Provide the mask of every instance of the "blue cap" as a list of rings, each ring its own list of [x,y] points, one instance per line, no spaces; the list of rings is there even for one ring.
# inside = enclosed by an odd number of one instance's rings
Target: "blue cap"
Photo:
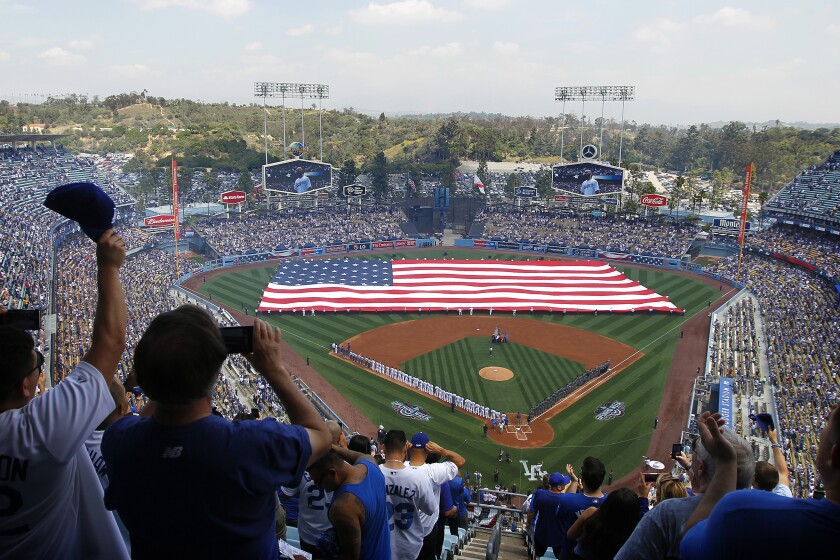
[[[422,432],[418,432],[412,436],[411,440],[412,448],[424,448],[429,443],[430,439],[426,434]]]
[[[558,472],[550,474],[549,483],[550,486],[565,486],[571,482],[571,478]]]
[[[94,183],[83,182],[62,185],[52,190],[47,196],[43,204],[48,208],[71,220],[78,222],[83,232],[96,243],[105,231],[112,228],[115,215],[115,205],[112,199]]]

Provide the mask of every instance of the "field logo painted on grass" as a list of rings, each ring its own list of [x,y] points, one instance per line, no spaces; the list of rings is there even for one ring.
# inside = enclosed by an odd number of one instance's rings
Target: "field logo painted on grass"
[[[428,421],[432,419],[426,410],[418,406],[406,402],[394,401],[391,404],[394,411],[405,417],[419,420]]]
[[[528,460],[520,460],[524,470],[524,474],[527,479],[531,481],[537,481],[542,479],[543,473],[542,469],[543,463],[539,463],[532,466],[529,466]]]
[[[625,403],[618,401],[613,402],[608,402],[601,405],[595,409],[594,413],[597,420],[609,420],[617,418],[624,415],[625,411]]]

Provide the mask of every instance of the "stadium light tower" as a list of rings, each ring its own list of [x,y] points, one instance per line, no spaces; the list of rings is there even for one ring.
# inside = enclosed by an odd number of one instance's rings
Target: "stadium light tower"
[[[322,99],[329,99],[329,86],[321,84],[310,84],[263,82],[254,82],[254,97],[263,97],[265,152],[266,164],[268,164],[266,99],[270,97],[274,98],[281,97],[281,104],[283,124],[283,152],[285,157],[287,148],[286,139],[285,98],[301,98],[301,114],[302,134],[301,143],[305,146],[304,111],[304,99],[319,99],[319,128],[320,160],[323,161],[322,106]]]
[[[583,129],[584,107],[587,100],[595,101],[600,100],[602,104],[599,139],[599,152],[602,148],[604,104],[608,101],[622,101],[620,141],[618,163],[620,168],[622,161],[623,135],[624,125],[624,110],[625,102],[635,100],[635,86],[567,86],[555,88],[555,101],[563,102],[563,121],[561,125],[561,161],[563,155],[564,145],[565,101],[582,101],[581,118],[581,150],[583,143]]]

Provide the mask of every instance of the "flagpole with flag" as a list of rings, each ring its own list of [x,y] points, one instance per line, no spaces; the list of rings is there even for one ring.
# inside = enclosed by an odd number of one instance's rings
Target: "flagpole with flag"
[[[481,193],[481,194],[486,195],[485,188],[485,186],[483,182],[480,178],[477,173],[474,176],[474,186],[478,188]]]
[[[179,261],[179,241],[180,237],[179,220],[178,186],[177,179],[177,165],[176,160],[172,158],[171,166],[172,174],[172,180],[173,196],[172,194],[174,220],[173,224],[175,241],[175,258],[176,278],[180,278]]]
[[[754,172],[754,164],[751,163],[746,166],[746,170],[741,208],[740,224],[740,228],[738,240],[739,246],[739,257],[735,280],[739,280],[744,247],[746,226],[747,214],[747,207],[749,198],[751,183],[751,178]]]

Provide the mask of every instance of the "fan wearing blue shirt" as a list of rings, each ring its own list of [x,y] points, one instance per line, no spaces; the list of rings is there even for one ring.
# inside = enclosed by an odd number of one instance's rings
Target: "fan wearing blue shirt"
[[[535,547],[535,554],[538,558],[544,555],[548,547],[551,547],[556,557],[561,558],[561,548],[564,541],[564,531],[556,512],[565,488],[571,481],[570,477],[556,471],[549,477],[549,490],[537,489],[532,498],[530,504],[526,527],[530,526],[536,518],[533,535]]]
[[[564,542],[562,552],[562,559],[569,560],[573,558],[576,541],[565,536],[568,530],[587,508],[600,506],[607,495],[600,490],[607,472],[605,466],[599,459],[590,456],[585,458],[582,465],[580,479],[572,478],[572,484],[579,480],[583,486],[583,493],[565,494],[560,496],[556,514],[561,525]]]
[[[101,446],[109,470],[110,484],[105,494],[105,507],[117,510],[130,533],[133,558],[193,557],[210,558],[279,558],[275,529],[275,500],[279,486],[297,484],[306,467],[328,451],[332,436],[317,411],[292,381],[289,372],[284,368],[280,331],[256,319],[253,334],[253,353],[245,355],[278,395],[293,425],[282,424],[273,419],[230,422],[211,413],[213,389],[228,352],[219,329],[212,317],[200,307],[185,305],[154,318],[135,349],[134,360],[138,383],[151,400],[152,417],[126,417],[106,429]]]

